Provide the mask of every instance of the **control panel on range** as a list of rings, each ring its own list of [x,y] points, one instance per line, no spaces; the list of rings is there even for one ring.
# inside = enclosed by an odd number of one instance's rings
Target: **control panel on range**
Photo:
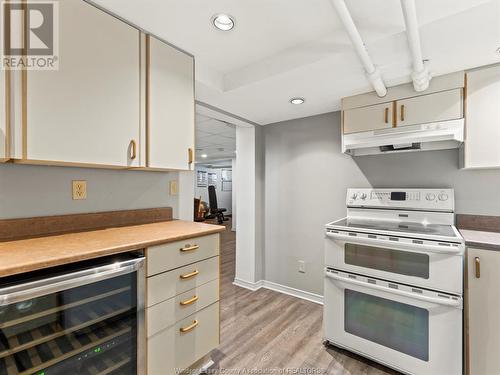
[[[453,189],[365,189],[348,189],[346,202],[347,206],[362,207],[396,207],[414,209],[429,209],[453,211],[454,207],[454,193]]]

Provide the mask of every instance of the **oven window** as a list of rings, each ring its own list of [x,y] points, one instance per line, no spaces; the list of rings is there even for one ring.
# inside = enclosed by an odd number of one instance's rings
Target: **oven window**
[[[429,361],[429,312],[425,309],[347,289],[345,289],[345,331],[349,333],[424,361]]]
[[[403,275],[421,277],[419,278],[429,279],[429,255],[425,254],[416,253],[355,244],[345,243],[345,258],[344,260],[346,264],[379,270]]]

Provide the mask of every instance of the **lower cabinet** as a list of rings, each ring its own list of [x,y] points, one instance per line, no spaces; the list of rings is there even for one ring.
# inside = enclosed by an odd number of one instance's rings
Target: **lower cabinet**
[[[468,349],[468,375],[487,375],[498,374],[500,370],[500,358],[498,354],[500,350],[500,265],[500,251],[468,248],[468,294],[467,298],[468,304],[467,317],[468,325],[466,341],[466,349]]]
[[[148,248],[146,254],[148,267],[146,308],[147,356],[148,375],[169,375],[179,373],[202,359],[219,345],[219,235],[215,234]]]
[[[0,121],[0,162],[7,160],[8,156],[8,141],[9,143],[8,135],[9,137],[8,130],[11,124],[8,124],[9,120],[8,115],[8,102],[7,97],[8,91],[7,89],[9,73],[8,71],[0,71],[0,104],[2,109],[0,111],[1,116]]]
[[[148,338],[148,375],[169,375],[178,373],[178,371],[185,369],[209,353],[219,345],[219,304],[218,302],[178,322],[172,326]]]

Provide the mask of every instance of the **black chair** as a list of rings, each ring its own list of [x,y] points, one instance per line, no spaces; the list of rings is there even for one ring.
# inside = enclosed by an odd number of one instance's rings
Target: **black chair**
[[[223,222],[228,220],[229,219],[224,217],[224,212],[228,211],[227,210],[226,208],[218,208],[216,192],[215,186],[210,185],[208,188],[209,199],[210,213],[210,218],[217,218],[218,224],[223,224]]]

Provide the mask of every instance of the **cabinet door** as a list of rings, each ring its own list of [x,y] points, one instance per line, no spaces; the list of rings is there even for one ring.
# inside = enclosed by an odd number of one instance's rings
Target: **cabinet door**
[[[473,71],[467,73],[467,85],[466,130],[465,153],[464,168],[500,168],[500,96],[500,66],[494,66]]]
[[[487,375],[499,373],[500,365],[500,359],[498,355],[500,349],[500,252],[489,250],[469,249],[468,248],[468,322],[469,350],[470,356],[469,361],[470,375]]]
[[[8,130],[8,114],[7,89],[8,78],[7,77],[8,71],[0,71],[0,105],[2,109],[0,113],[1,113],[0,124],[0,162],[5,161],[7,157],[7,152]]]
[[[141,124],[140,57],[140,31],[109,15],[81,0],[65,0],[59,2],[59,47],[60,57],[58,71],[29,71],[27,75],[27,117],[25,121],[23,159],[71,163],[79,163],[121,167],[139,166],[140,128]],[[133,152],[135,142],[135,158]]]
[[[148,167],[155,168],[186,170],[190,169],[192,161],[189,155],[194,151],[194,113],[195,109],[194,96],[194,61],[192,57],[183,53],[153,37],[148,37],[148,123],[147,127],[148,141]]]
[[[463,106],[462,89],[455,89],[411,98],[397,101],[397,127],[405,126],[458,119],[463,117]]]
[[[343,113],[343,130],[345,134],[355,133],[380,129],[391,128],[393,123],[393,116],[392,103],[384,103],[376,105],[346,110]]]

